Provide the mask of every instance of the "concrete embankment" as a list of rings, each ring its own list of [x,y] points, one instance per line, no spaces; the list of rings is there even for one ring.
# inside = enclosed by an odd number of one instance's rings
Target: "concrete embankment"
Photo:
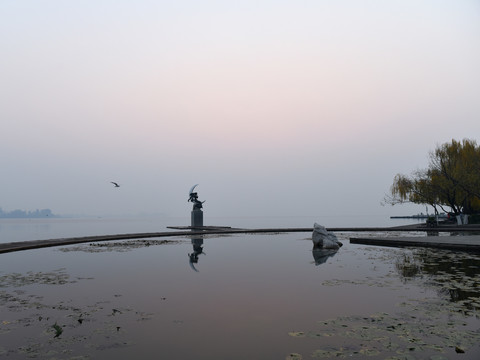
[[[119,234],[115,235],[107,235],[65,238],[5,243],[0,243],[0,253],[4,253],[18,251],[49,247],[69,245],[83,243],[133,239],[152,238],[175,237],[188,237],[215,234],[226,234],[273,233],[288,233],[303,232],[310,233],[314,230],[311,228],[276,228],[254,229],[243,229],[209,226],[201,228],[181,227],[171,227],[175,229],[183,229],[180,231],[174,231],[147,233]],[[329,232],[399,232],[403,231],[452,232],[480,232],[480,226],[444,226],[433,228],[426,228],[420,225],[415,225],[411,226],[385,227],[326,228]]]

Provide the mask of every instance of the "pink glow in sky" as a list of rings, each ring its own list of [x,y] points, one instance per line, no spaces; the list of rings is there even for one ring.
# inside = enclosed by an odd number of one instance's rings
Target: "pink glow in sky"
[[[184,194],[194,183],[201,183],[212,215],[311,215],[348,212],[403,213],[414,210],[383,208],[379,204],[397,172],[407,173],[427,165],[427,154],[438,144],[455,139],[471,138],[478,141],[480,105],[480,4],[477,0],[443,1],[255,1],[230,2],[218,1],[110,1],[72,2],[4,1],[0,3],[0,152],[2,168],[0,205],[4,210],[50,208],[56,213],[119,214],[150,212],[178,215],[190,211]],[[110,193],[109,180],[123,182],[121,195]],[[232,200],[233,191],[241,195]]]

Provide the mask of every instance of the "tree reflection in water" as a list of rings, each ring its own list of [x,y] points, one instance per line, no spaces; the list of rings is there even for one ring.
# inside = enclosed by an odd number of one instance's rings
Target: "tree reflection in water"
[[[476,308],[480,307],[480,255],[464,252],[460,252],[422,248],[403,253],[398,255],[395,260],[395,267],[403,282],[405,283],[416,278],[426,278],[425,284],[432,287],[437,288],[437,292],[441,295],[446,296],[453,302],[463,302],[468,309]]]

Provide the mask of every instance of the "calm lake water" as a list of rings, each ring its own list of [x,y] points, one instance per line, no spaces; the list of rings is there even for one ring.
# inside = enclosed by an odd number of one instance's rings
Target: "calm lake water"
[[[345,245],[336,253],[312,252],[311,234],[276,234],[216,236],[105,242],[0,254],[0,358],[13,359],[284,359],[362,358],[381,359],[479,359],[480,353],[480,256],[467,253],[421,249],[383,248],[350,244],[348,240],[353,233],[336,234]],[[124,228],[109,233],[154,231],[155,224],[150,229]],[[74,226],[86,223],[78,220]]]

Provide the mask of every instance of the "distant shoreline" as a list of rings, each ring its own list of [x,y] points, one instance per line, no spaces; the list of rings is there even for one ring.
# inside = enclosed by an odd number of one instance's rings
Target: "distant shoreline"
[[[0,215],[0,219],[35,219],[56,218],[54,219],[62,218],[62,216],[55,215],[47,216],[8,216]]]
[[[15,219],[20,219],[43,218],[59,218],[60,216],[53,214],[50,209],[37,209],[34,211],[28,211],[17,209],[12,211],[6,212],[0,208],[0,218]]]

